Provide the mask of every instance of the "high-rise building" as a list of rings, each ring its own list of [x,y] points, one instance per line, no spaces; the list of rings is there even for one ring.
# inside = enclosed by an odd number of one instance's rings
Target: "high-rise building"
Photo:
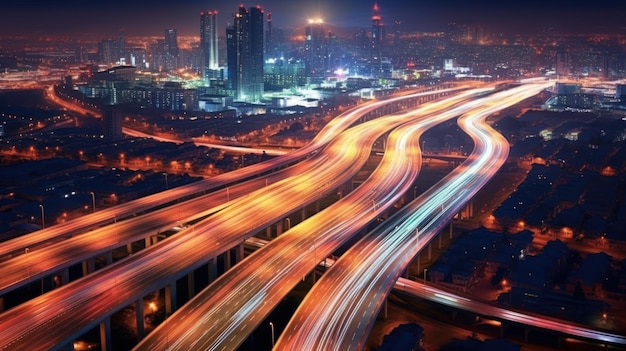
[[[557,76],[568,76],[570,72],[570,63],[569,56],[567,52],[557,52],[556,57],[556,63],[555,72]]]
[[[122,140],[123,136],[122,129],[122,113],[116,105],[105,105],[103,113],[104,133],[105,139],[109,141],[117,141]]]
[[[229,88],[235,91],[235,99],[243,101],[248,101],[252,102],[261,100],[264,92],[263,86],[264,42],[264,33],[263,29],[264,23],[264,14],[262,9],[258,6],[247,9],[241,5],[237,13],[233,14],[233,24],[227,28],[227,46],[228,80]]]
[[[328,45],[324,23],[320,18],[315,20],[309,20],[308,24],[305,29],[305,37],[304,50],[307,74],[313,77],[323,77],[327,71]]]
[[[162,67],[167,70],[172,70],[178,68],[179,62],[179,56],[180,50],[178,46],[176,29],[166,29],[164,39],[162,50],[163,50],[163,62]]]
[[[218,50],[217,17],[217,11],[200,12],[200,45],[204,59],[204,69],[215,70],[219,69]]]
[[[373,10],[372,21],[371,44],[372,56],[380,56],[380,52],[385,38],[385,34],[384,27],[379,11],[379,7],[377,3],[374,3]]]

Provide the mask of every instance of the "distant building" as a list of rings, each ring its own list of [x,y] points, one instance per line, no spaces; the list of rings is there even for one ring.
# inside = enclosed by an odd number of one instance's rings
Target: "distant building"
[[[615,98],[621,100],[622,102],[626,102],[626,84],[616,84],[616,91]]]
[[[205,78],[212,75],[206,73],[207,71],[215,71],[219,69],[218,50],[217,19],[217,11],[200,12],[200,46],[203,56],[204,61],[203,72]]]
[[[304,52],[307,74],[313,77],[324,77],[328,69],[328,44],[325,27],[323,21],[320,19],[310,19],[305,29],[305,33]]]
[[[569,54],[565,52],[558,52],[556,55],[556,64],[555,69],[557,77],[558,76],[568,76],[570,73],[570,61]]]
[[[226,31],[227,39],[227,50],[228,80],[229,88],[234,91],[236,100],[253,102],[262,100],[264,89],[263,85],[264,45],[263,35],[264,13],[260,7],[251,7],[249,10],[241,5],[237,13],[233,15],[234,24],[228,27]]]
[[[371,52],[372,56],[377,57],[381,56],[381,49],[385,39],[385,32],[384,25],[381,18],[379,11],[380,9],[377,3],[374,3],[373,10],[372,20],[371,43]]]
[[[123,136],[122,129],[122,121],[123,117],[121,112],[116,105],[106,105],[103,109],[103,115],[104,131],[105,139],[109,141],[117,141],[122,140]]]

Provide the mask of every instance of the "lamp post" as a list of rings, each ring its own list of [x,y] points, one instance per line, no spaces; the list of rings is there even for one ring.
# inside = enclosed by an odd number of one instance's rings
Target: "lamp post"
[[[274,325],[272,322],[269,322],[269,324],[271,328],[271,334],[272,344],[272,348],[274,348],[275,342]]]
[[[94,192],[90,192],[90,194],[92,198],[92,204],[93,212],[94,214],[96,209],[95,200],[95,196]]]
[[[41,215],[42,229],[45,228],[44,210],[44,206],[41,204],[39,204],[39,206],[41,210]]]

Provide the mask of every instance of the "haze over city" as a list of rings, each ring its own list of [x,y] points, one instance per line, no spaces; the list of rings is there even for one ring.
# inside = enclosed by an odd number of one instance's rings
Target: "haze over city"
[[[617,350],[626,347],[626,9],[623,0],[505,2],[492,0],[392,1],[267,1],[251,4],[222,1],[24,1],[0,5],[0,350],[82,351],[231,350],[557,351]]]
[[[378,2],[381,8],[381,14],[388,26],[400,21],[404,30],[419,31],[432,31],[445,30],[447,22],[456,21],[468,24],[479,24],[498,30],[523,33],[540,31],[550,28],[571,32],[622,32],[626,30],[623,19],[626,14],[626,6],[622,0],[608,0],[590,1],[576,0],[542,1],[538,0],[518,1],[479,0],[475,1],[454,0],[434,1],[383,1]],[[219,13],[219,26],[223,31],[238,3],[226,0],[212,1],[187,0],[179,1],[127,1],[115,0],[103,2],[77,1],[41,1],[27,0],[10,2],[2,5],[0,28],[1,34],[61,34],[82,36],[86,34],[103,35],[124,28],[131,35],[156,35],[165,27],[178,28],[180,35],[197,35],[196,15],[200,11],[216,9]],[[265,11],[272,13],[277,28],[301,28],[309,18],[321,18],[334,27],[355,28],[368,26],[371,4],[356,0],[281,1],[277,0],[268,0],[258,3]],[[241,3],[246,6],[256,6],[256,3]]]

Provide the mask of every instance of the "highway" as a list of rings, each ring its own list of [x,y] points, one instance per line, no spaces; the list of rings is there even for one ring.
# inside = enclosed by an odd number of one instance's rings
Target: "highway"
[[[573,336],[589,340],[604,342],[619,345],[626,345],[626,336],[613,333],[606,331],[594,329],[567,321],[540,315],[516,311],[480,301],[476,301],[464,296],[428,285],[406,279],[400,278],[395,285],[394,289],[414,296],[427,299],[448,306],[475,313],[483,317],[492,318],[502,321],[516,323],[552,331],[564,336]]]
[[[191,198],[196,194],[201,194],[220,189],[244,180],[264,175],[273,170],[285,167],[303,159],[318,151],[323,146],[365,115],[388,103],[399,102],[406,99],[441,93],[450,93],[463,90],[468,86],[459,87],[425,92],[406,92],[381,100],[375,100],[356,107],[340,115],[329,122],[311,142],[302,148],[282,156],[203,180],[154,194],[98,211],[96,213],[84,216],[59,224],[4,242],[0,246],[0,259],[10,255],[22,254],[27,247],[31,252],[37,249],[40,245],[84,232],[92,228],[118,220],[126,219],[136,214],[140,214],[164,205],[176,203],[183,199]]]
[[[163,286],[190,269],[197,267],[211,257],[239,244],[254,231],[274,222],[282,216],[311,202],[348,180],[367,159],[368,154],[356,150],[367,149],[379,134],[371,133],[370,138],[365,138],[363,134],[345,133],[326,148],[297,165],[299,176],[294,179],[277,182],[255,192],[243,199],[232,201],[231,205],[218,213],[162,242],[86,277],[16,307],[0,315],[0,327],[3,331],[0,340],[3,349],[39,348],[48,349],[79,336],[83,331],[97,324],[100,318]],[[315,140],[324,140],[334,133],[338,133],[361,116],[358,112],[352,111],[326,125],[329,133],[323,133]],[[36,346],[25,337],[33,327],[45,336],[45,342],[39,341]],[[367,111],[373,109],[385,103],[376,101],[359,111]],[[106,294],[115,293],[116,298],[99,299],[104,285]],[[352,144],[347,148],[355,152],[345,152],[347,142]],[[79,304],[82,308],[74,308],[72,303]],[[316,168],[318,172],[307,172]],[[165,266],[162,262],[171,263]]]
[[[212,284],[170,317],[137,346],[134,350],[232,350],[237,348],[266,316],[289,292],[293,287],[321,261],[332,254],[337,248],[400,199],[403,194],[410,189],[419,172],[421,161],[417,145],[419,133],[429,127],[460,115],[467,103],[465,98],[487,91],[483,89],[479,91],[470,90],[456,97],[422,107],[406,113],[384,117],[355,127],[355,134],[365,137],[369,130],[382,127],[382,132],[406,122],[404,127],[395,131],[390,135],[385,154],[381,163],[374,172],[362,185],[323,211],[287,231],[225,273]],[[369,153],[369,148],[363,148],[355,152]]]
[[[459,120],[459,125],[474,139],[475,147],[468,159],[439,182],[384,222],[348,250],[322,277],[307,295],[283,332],[276,344],[276,349],[293,350],[361,350],[378,313],[388,294],[402,272],[419,252],[448,222],[495,173],[505,161],[508,154],[508,141],[485,123],[486,116],[538,93],[551,85],[545,83],[525,85],[488,96],[485,102]]]

